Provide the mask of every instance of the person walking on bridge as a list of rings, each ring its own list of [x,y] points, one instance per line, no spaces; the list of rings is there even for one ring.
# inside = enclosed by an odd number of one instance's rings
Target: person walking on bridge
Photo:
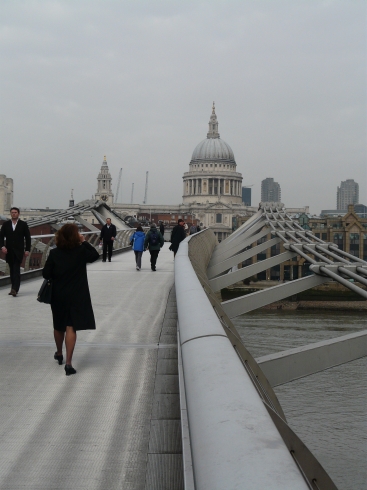
[[[164,239],[164,235],[165,229],[163,221],[160,222],[159,230],[161,234],[163,237]]]
[[[111,262],[112,253],[113,249],[113,242],[115,239],[117,231],[116,230],[116,226],[111,223],[111,218],[106,218],[106,224],[102,227],[100,236],[100,240],[103,244],[102,261],[106,263],[106,258],[108,253],[108,261]]]
[[[151,270],[156,272],[156,263],[159,252],[161,248],[164,244],[164,238],[158,230],[155,223],[152,223],[150,229],[147,234],[145,238],[144,244],[144,248],[147,249],[148,247],[150,254]]]
[[[20,271],[20,267],[24,254],[26,257],[29,255],[31,247],[31,241],[30,232],[27,223],[24,221],[19,219],[20,210],[16,207],[12,207],[10,211],[11,219],[3,224],[0,233],[0,249],[6,256],[6,261],[8,264],[10,269],[11,289],[9,295],[16,297],[20,287],[21,276]]]
[[[43,270],[43,278],[52,280],[51,308],[52,312],[54,329],[54,337],[57,349],[53,357],[61,366],[63,359],[62,349],[65,340],[66,354],[65,372],[67,376],[77,373],[72,364],[72,359],[77,337],[77,330],[96,329],[95,320],[90,295],[87,276],[86,264],[94,262],[99,258],[99,254],[95,248],[84,240],[84,236],[78,233],[78,227],[74,224],[65,224],[56,233],[56,248],[51,250]]]
[[[140,271],[141,269],[141,262],[142,256],[144,249],[145,234],[142,227],[139,225],[136,230],[130,238],[130,243],[132,244],[132,248],[135,254],[136,268],[136,270]]]
[[[170,250],[174,252],[174,258],[179,248],[179,244],[186,238],[185,223],[183,219],[178,219],[178,224],[172,229],[171,236],[171,243]]]

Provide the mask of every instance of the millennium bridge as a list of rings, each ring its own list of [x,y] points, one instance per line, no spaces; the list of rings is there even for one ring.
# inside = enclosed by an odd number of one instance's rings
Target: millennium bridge
[[[9,280],[5,263],[0,260],[0,289],[1,327],[0,331],[1,397],[0,489],[99,489],[164,490],[299,489],[332,490],[337,488],[322,466],[289,426],[272,387],[366,356],[367,352],[367,331],[351,334],[254,359],[241,340],[232,322],[235,317],[329,281],[337,281],[367,299],[367,263],[316,237],[293,220],[280,203],[262,203],[257,213],[220,244],[209,228],[182,241],[175,260],[166,243],[159,255],[156,274],[151,273],[146,253],[143,257],[142,271],[136,271],[129,243],[132,230],[103,203],[87,201],[64,211],[28,221],[32,236],[32,250],[24,265],[20,293],[16,298],[7,295]],[[90,210],[101,224],[110,216],[118,229],[112,263],[98,261],[88,266],[88,276],[97,326],[95,331],[80,332],[73,358],[78,374],[69,378],[53,359],[52,319],[49,306],[36,302],[36,296],[42,281],[41,274],[49,249],[54,246],[54,235],[37,235],[32,232],[36,226],[49,223],[56,229],[71,216],[84,227],[86,239],[98,249],[99,231],[81,217]],[[227,301],[221,301],[217,291],[300,255],[310,264],[310,275]],[[282,242],[285,252],[242,268],[246,260]],[[37,268],[32,267],[36,256],[41,257]]]

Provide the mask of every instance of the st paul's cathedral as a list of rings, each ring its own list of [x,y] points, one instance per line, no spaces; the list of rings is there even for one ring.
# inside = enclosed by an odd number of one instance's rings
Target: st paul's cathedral
[[[188,216],[193,216],[198,220],[201,227],[211,227],[220,241],[232,233],[232,219],[234,215],[247,216],[251,215],[258,209],[246,206],[242,201],[242,174],[238,172],[234,154],[230,146],[220,138],[218,130],[218,122],[214,102],[209,122],[209,128],[206,139],[202,140],[194,149],[189,166],[189,171],[183,174],[183,189],[182,204],[164,205],[125,204],[114,202],[114,197],[111,186],[111,177],[105,156],[97,179],[98,185],[95,199],[101,200],[108,204],[114,211],[123,216],[134,216],[139,220],[151,214],[167,215],[165,221],[167,225],[172,225],[179,218],[187,219]]]

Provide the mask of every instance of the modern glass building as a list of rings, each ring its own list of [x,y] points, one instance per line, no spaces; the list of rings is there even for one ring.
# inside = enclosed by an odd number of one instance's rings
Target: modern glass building
[[[347,179],[346,181],[342,181],[340,186],[337,187],[337,209],[342,211],[346,211],[348,209],[348,205],[353,204],[359,204],[359,184],[352,179]]]
[[[261,201],[264,202],[281,202],[281,190],[280,185],[276,182],[274,182],[274,178],[265,178],[261,183]]]

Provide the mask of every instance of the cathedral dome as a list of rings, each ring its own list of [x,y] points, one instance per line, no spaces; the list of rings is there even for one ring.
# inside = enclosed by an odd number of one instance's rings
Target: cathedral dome
[[[225,141],[221,140],[218,130],[218,122],[213,102],[212,112],[209,122],[209,130],[207,134],[207,138],[199,143],[194,150],[192,156],[189,167],[189,171],[184,173],[183,178],[184,189],[183,190],[183,204],[204,204],[207,206],[219,201],[231,207],[233,205],[242,204],[242,175],[236,171],[236,164],[233,152],[231,148]],[[214,214],[212,214],[210,224],[214,223],[213,219],[222,219],[220,218],[214,218]]]
[[[235,163],[233,151],[229,145],[218,137],[219,138],[212,138],[208,137],[208,138],[200,142],[196,147],[192,155],[192,161],[203,160],[223,160],[227,161],[231,163]]]
[[[227,143],[220,139],[220,136],[218,130],[218,123],[214,103],[213,104],[212,113],[209,122],[209,130],[207,134],[207,138],[199,143],[193,151],[191,163],[206,161],[221,161],[227,163],[235,164],[234,154],[231,148]]]

